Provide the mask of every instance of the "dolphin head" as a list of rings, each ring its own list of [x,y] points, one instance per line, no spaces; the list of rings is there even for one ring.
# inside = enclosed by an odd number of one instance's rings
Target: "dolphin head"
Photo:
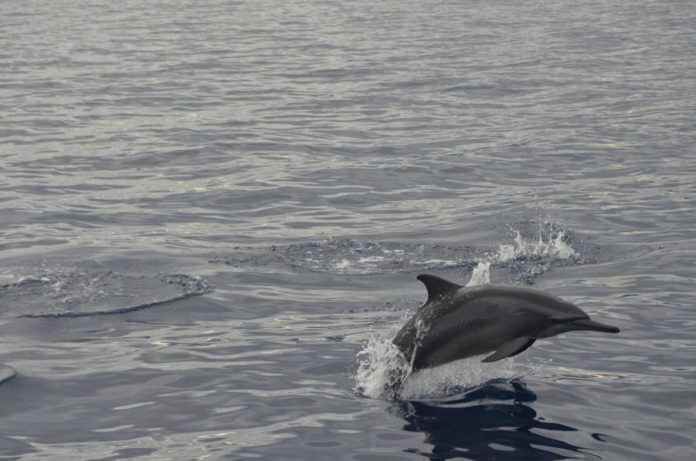
[[[559,323],[554,324],[540,332],[537,336],[537,338],[546,338],[570,331],[579,331],[583,330],[590,331],[595,331],[609,333],[619,333],[620,329],[616,327],[591,320],[589,318],[577,320],[571,322]]]

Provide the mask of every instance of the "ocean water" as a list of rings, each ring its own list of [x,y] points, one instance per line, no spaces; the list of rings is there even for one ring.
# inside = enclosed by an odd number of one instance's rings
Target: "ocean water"
[[[691,460],[696,458],[696,39],[696,4],[690,1],[342,1],[63,1],[2,2],[0,17],[0,460],[154,460],[320,459],[371,461],[416,460]],[[580,305],[597,320],[621,327],[621,334],[570,333],[540,341],[519,357],[490,365],[469,359],[415,376],[406,383],[405,400],[392,401],[379,394],[394,359],[388,340],[425,298],[419,273],[433,273],[462,284],[499,283],[537,287]]]

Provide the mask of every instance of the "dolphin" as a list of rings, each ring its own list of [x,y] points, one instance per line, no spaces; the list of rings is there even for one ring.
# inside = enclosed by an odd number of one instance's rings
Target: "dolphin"
[[[568,331],[583,330],[618,333],[618,328],[591,320],[587,314],[578,307],[555,296],[534,289],[495,285],[464,287],[433,275],[423,274],[416,277],[427,287],[428,300],[402,328],[392,341],[411,365],[411,372],[441,365],[454,361],[491,352],[482,362],[493,362],[519,354],[529,348],[537,339],[551,337]]]

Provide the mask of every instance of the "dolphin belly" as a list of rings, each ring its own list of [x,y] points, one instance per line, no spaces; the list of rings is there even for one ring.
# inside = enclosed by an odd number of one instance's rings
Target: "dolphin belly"
[[[416,346],[412,363],[412,369],[415,371],[425,368],[433,367],[474,356],[483,354],[492,350],[499,346],[500,342],[496,340],[491,328],[484,328],[476,332],[461,333],[458,335],[428,336],[422,340],[421,344]]]
[[[438,320],[427,332],[417,345],[412,360],[413,370],[432,367],[463,359],[497,350],[512,339],[526,336],[527,332],[534,327],[535,320],[530,316],[520,316],[512,321],[502,318],[496,310],[490,309],[486,305],[473,306],[464,314],[459,311],[452,312]],[[524,341],[525,345],[529,338]]]

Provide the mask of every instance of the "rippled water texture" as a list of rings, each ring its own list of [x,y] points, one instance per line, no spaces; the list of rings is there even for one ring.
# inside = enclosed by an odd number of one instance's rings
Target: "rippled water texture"
[[[363,461],[408,459],[673,461],[696,459],[696,316],[694,294],[696,274],[696,89],[696,8],[692,1],[381,1],[107,1],[3,2],[0,29],[0,458],[30,460],[342,459]],[[573,333],[540,341],[516,359],[487,365],[471,359],[412,377],[401,402],[380,398],[379,385],[390,370],[389,338],[426,297],[415,276],[426,271],[462,283],[530,284],[576,303],[598,320],[621,327],[621,335]]]

